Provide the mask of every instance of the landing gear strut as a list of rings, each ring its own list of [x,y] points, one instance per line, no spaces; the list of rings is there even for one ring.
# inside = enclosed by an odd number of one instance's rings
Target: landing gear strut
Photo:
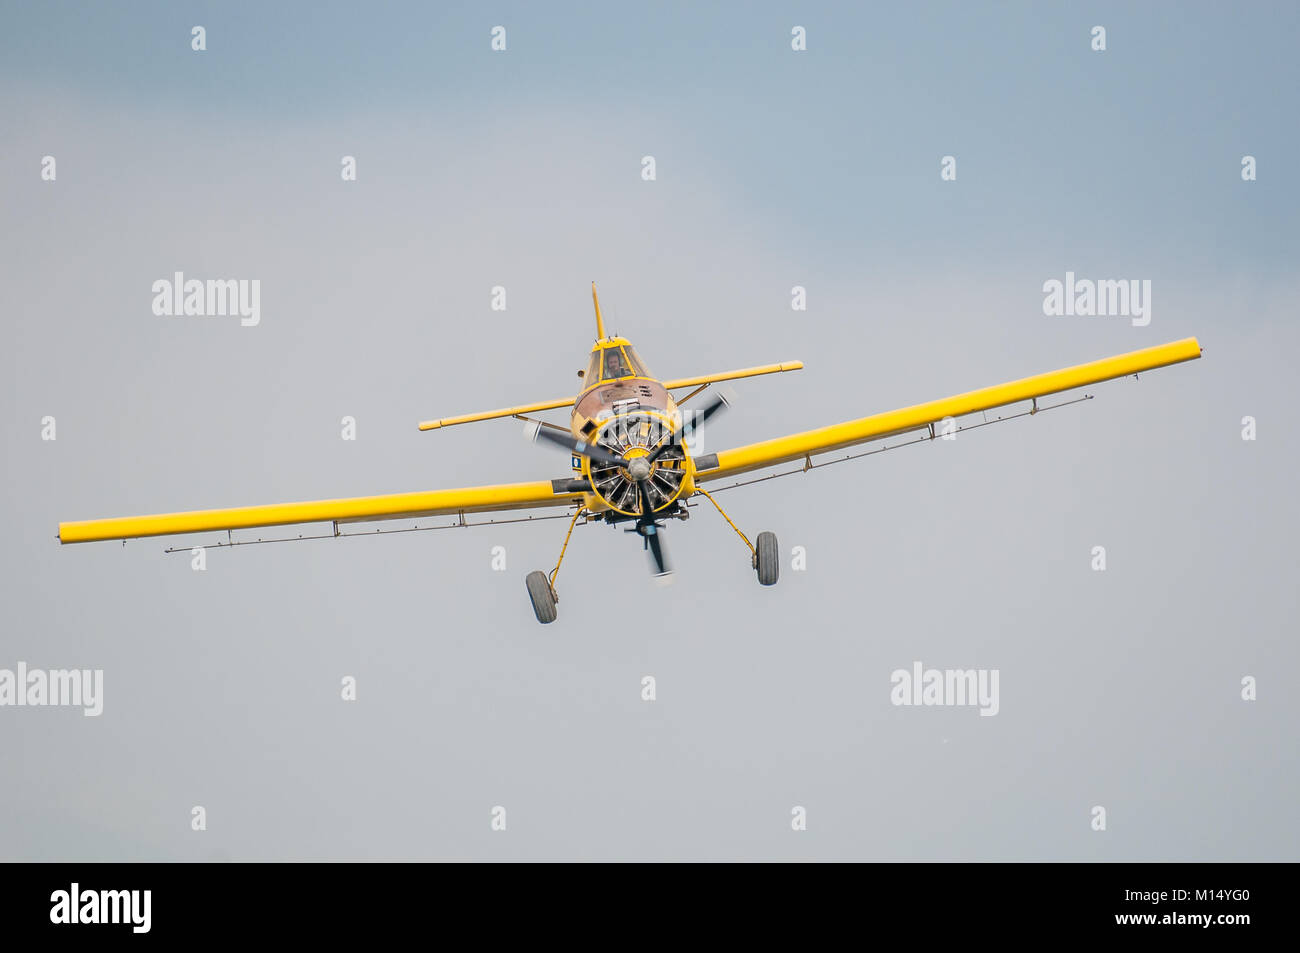
[[[697,491],[703,494],[714,506],[751,551],[751,564],[757,574],[759,583],[764,586],[772,586],[779,580],[779,548],[777,538],[774,533],[765,531],[758,534],[756,547],[735,524],[706,489],[696,486]]]
[[[555,591],[554,584],[564,557],[573,530],[579,518],[584,512],[584,508],[580,506],[575,513],[569,527],[556,565],[549,575],[541,571],[532,571],[526,578],[526,586],[535,615],[539,623],[548,624],[556,620],[558,597]]]

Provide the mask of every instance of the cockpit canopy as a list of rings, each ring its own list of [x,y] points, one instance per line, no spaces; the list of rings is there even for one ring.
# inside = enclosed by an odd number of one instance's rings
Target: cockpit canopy
[[[588,367],[584,375],[584,383],[589,386],[597,383],[631,377],[650,377],[649,372],[631,345],[608,344],[598,346],[592,353]]]

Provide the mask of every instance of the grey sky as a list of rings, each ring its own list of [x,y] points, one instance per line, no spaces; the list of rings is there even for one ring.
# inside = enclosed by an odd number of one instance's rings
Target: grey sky
[[[435,858],[1297,859],[1295,469],[1297,242],[1295,22],[1293,7],[1038,5],[705,9],[502,4],[491,12],[328,6],[312,13],[254,5],[5,7],[0,35],[0,258],[4,263],[4,630],[0,666],[104,668],[104,712],[0,707],[0,740],[11,766],[0,789],[0,857],[8,859]],[[560,621],[542,628],[531,617],[522,577],[555,564],[562,522],[210,551],[203,574],[158,540],[59,547],[58,520],[562,477],[565,457],[523,443],[515,420],[420,434],[417,420],[569,394],[594,332],[586,283],[597,279],[609,329],[628,336],[663,378],[799,358],[806,371],[735,384],[739,402],[707,435],[719,449],[1195,334],[1203,360],[1094,388],[1094,402],[719,496],[746,532],[776,531],[787,559],[775,589],[758,587],[743,545],[706,503],[666,531],[678,572],[671,588],[654,587],[635,539],[603,526],[577,529],[559,579]],[[917,660],[938,668],[999,668],[1001,712],[891,707],[889,674]],[[262,320],[154,317],[150,285],[174,273],[262,280]],[[1065,274],[1153,281],[1153,320],[1043,316],[1041,284]],[[510,50],[491,54],[488,30],[506,24]],[[359,181],[339,181],[341,156],[357,156]],[[1089,51],[1091,25],[1107,26],[1108,51]],[[808,27],[808,52],[790,52],[793,24]],[[341,676],[358,678],[358,701],[339,701]],[[809,311],[790,311],[794,284],[808,287]],[[790,831],[791,806],[808,808],[808,831]],[[188,49],[193,24],[207,27],[207,52]],[[957,156],[958,181],[939,181],[944,154]],[[493,805],[508,808],[509,830],[488,829]],[[508,288],[508,311],[488,309],[493,285]],[[1239,699],[1244,675],[1259,678],[1259,701]],[[190,831],[191,806],[207,808],[208,831]],[[1107,832],[1089,830],[1092,806],[1107,807]],[[1258,157],[1259,181],[1240,180],[1245,154]],[[794,545],[807,548],[808,571],[789,571]],[[339,439],[341,416],[357,418],[357,441]],[[658,701],[639,700],[645,674],[657,677]],[[57,157],[57,182],[39,179],[45,154]],[[1258,418],[1259,440],[1240,439],[1244,415]],[[658,181],[639,178],[645,154],[657,157]],[[1107,571],[1089,569],[1094,545],[1107,547]],[[508,571],[490,570],[494,545],[506,546]],[[43,416],[57,417],[57,441],[40,440]]]

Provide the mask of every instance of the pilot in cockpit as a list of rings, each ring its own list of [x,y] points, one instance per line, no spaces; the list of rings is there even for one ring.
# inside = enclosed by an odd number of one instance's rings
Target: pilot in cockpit
[[[604,379],[609,380],[628,376],[630,372],[626,368],[619,352],[617,349],[606,350],[604,366]]]

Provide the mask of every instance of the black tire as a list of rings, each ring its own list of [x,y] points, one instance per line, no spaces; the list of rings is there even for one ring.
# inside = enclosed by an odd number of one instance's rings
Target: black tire
[[[777,538],[773,532],[763,532],[758,535],[756,542],[756,550],[755,567],[760,585],[769,586],[776,584],[779,576],[779,550]]]
[[[554,621],[557,617],[556,601],[552,592],[547,575],[541,571],[535,571],[528,574],[526,578],[526,585],[531,603],[537,619],[539,623],[548,624]]]

